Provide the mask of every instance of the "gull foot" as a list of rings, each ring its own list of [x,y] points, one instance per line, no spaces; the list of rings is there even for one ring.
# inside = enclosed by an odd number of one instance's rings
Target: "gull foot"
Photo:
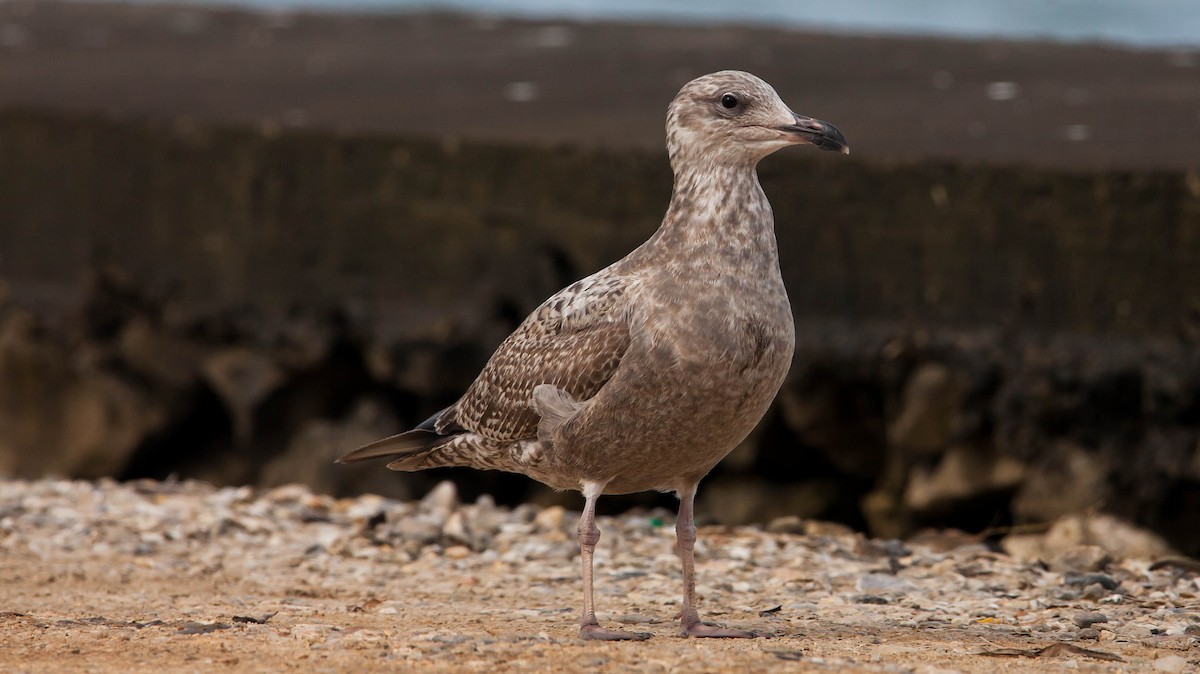
[[[713,623],[703,622],[699,622],[689,625],[685,625],[680,636],[685,636],[701,638],[758,638],[764,635],[750,631],[731,629],[722,627]]]
[[[649,639],[653,634],[646,632],[633,632],[621,630],[604,628],[597,624],[586,624],[581,626],[579,635],[581,639],[586,640],[621,641],[643,641]]]

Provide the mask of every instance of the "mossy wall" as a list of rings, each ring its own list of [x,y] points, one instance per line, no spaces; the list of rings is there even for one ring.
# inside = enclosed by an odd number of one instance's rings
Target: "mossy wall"
[[[0,113],[0,274],[17,294],[74,290],[90,262],[113,262],[154,283],[169,283],[199,305],[377,302],[429,320],[468,309],[522,313],[552,290],[623,255],[655,229],[670,195],[670,175],[665,155],[427,142],[387,137],[346,137],[324,132],[264,133],[258,130],[154,124],[20,112]],[[967,325],[1012,325],[1037,329],[1167,336],[1198,328],[1200,320],[1200,172],[1069,173],[1017,168],[933,164],[875,165],[812,150],[789,150],[762,162],[762,182],[775,207],[782,262],[797,315]]]

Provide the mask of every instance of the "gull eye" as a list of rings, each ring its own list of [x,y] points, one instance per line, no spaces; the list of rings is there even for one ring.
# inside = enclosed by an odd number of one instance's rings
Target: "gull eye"
[[[739,100],[734,94],[726,93],[721,98],[721,103],[724,108],[729,109],[733,109],[739,105]]]

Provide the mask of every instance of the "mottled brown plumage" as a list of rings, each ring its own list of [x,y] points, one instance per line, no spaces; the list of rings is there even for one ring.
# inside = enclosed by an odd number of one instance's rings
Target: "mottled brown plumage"
[[[683,633],[693,636],[742,637],[755,635],[700,622],[695,608],[692,548],[695,538],[692,505],[698,482],[754,428],[784,380],[794,347],[794,325],[780,273],[771,210],[754,171],[759,160],[783,146],[802,143],[845,152],[845,138],[831,125],[792,113],[768,84],[747,73],[724,70],[687,83],[668,107],[667,149],[675,176],[673,195],[661,227],[647,242],[621,260],[557,293],[541,305],[503,342],[461,399],[413,430],[369,445],[342,457],[341,462],[393,456],[389,469],[416,470],[439,466],[467,466],[523,473],[555,488],[581,490],[586,500],[579,533],[584,560],[585,604],[581,637],[596,639],[641,639],[649,635],[600,628],[594,616],[591,595],[591,555],[600,532],[594,526],[594,505],[599,495],[654,490],[677,492],[681,501],[677,532],[684,569]]]

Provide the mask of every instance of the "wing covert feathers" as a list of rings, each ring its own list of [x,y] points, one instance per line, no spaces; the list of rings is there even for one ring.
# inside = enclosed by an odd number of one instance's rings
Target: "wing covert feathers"
[[[454,418],[461,427],[493,441],[506,442],[536,437],[538,433],[539,415],[533,408],[534,387],[545,383],[561,390],[574,400],[587,400],[594,396],[616,371],[630,343],[626,307],[629,279],[609,274],[606,270],[571,285],[545,301],[500,345],[476,380],[453,409]]]
[[[392,456],[388,469],[414,470],[437,465],[485,465],[489,459],[484,455],[468,460],[454,454],[470,446],[473,452],[508,452],[512,443],[547,435],[589,399],[613,376],[630,344],[630,336],[625,308],[630,279],[615,276],[605,270],[567,287],[544,302],[499,347],[461,399],[409,431],[367,445],[341,456],[336,462],[345,463]]]

